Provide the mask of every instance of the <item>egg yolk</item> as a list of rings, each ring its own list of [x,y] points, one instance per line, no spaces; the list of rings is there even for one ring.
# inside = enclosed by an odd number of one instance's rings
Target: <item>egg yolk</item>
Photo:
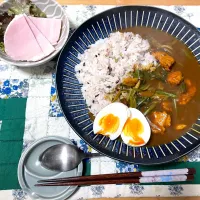
[[[128,119],[125,124],[123,130],[124,135],[128,136],[132,138],[133,139],[129,141],[129,144],[136,145],[140,145],[145,143],[143,139],[140,136],[141,133],[143,133],[144,129],[143,125],[140,120],[136,119],[138,118],[134,118],[132,119],[128,118]]]
[[[115,116],[112,114],[108,114],[106,115],[99,120],[99,125],[102,129],[97,133],[99,134],[103,134],[104,136],[107,132],[111,133],[115,133],[118,130],[120,122],[119,117]]]

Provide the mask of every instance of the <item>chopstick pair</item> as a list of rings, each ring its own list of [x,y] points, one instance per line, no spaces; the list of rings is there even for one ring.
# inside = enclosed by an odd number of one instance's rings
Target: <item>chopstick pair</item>
[[[34,186],[65,186],[80,185],[78,186],[87,185],[93,185],[108,184],[112,184],[133,183],[150,183],[169,182],[190,181],[194,180],[194,175],[197,171],[193,168],[183,168],[183,169],[161,170],[154,171],[134,172],[125,173],[109,174],[96,175],[65,178],[54,179],[40,180],[37,182],[39,183]]]

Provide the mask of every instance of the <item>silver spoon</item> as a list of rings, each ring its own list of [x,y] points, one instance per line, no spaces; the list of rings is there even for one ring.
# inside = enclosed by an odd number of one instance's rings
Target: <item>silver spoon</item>
[[[98,157],[102,155],[98,153],[85,153],[77,148],[76,146],[68,144],[57,144],[59,145],[55,145],[47,149],[40,155],[39,160],[40,161],[42,166],[48,169],[56,171],[60,171],[65,172],[71,170],[75,168],[80,164],[83,159],[87,158]]]

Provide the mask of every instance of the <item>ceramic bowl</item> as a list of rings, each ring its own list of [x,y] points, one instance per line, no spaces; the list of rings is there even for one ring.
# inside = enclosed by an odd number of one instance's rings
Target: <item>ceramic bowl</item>
[[[16,61],[9,57],[7,54],[0,51],[0,58],[10,64],[22,67],[29,67],[38,66],[47,62],[51,60],[57,55],[64,45],[68,38],[69,32],[69,21],[67,16],[64,10],[61,5],[59,5],[56,1],[52,0],[47,0],[43,1],[37,0],[32,0],[32,2],[46,14],[48,18],[53,18],[62,19],[62,25],[60,38],[57,44],[57,45],[54,46],[56,50],[53,53],[46,57],[41,60],[33,62],[25,61]],[[0,14],[2,14],[8,10],[12,5],[13,0],[6,0],[8,1],[4,1],[0,6]],[[19,0],[21,1],[23,0]]]
[[[167,163],[177,159],[192,151],[200,145],[200,118],[197,119],[189,130],[182,136],[168,143],[154,146],[132,147],[127,145],[120,140],[111,140],[107,137],[100,134],[94,134],[93,129],[93,121],[89,118],[88,110],[85,99],[83,97],[81,89],[81,85],[75,75],[75,67],[80,61],[78,58],[78,53],[83,54],[86,49],[100,39],[108,38],[109,34],[116,31],[125,30],[128,28],[138,26],[149,27],[160,30],[173,36],[182,41],[193,53],[199,63],[200,61],[200,40],[199,42],[200,32],[193,25],[182,18],[172,13],[162,9],[146,6],[123,6],[121,7],[116,7],[101,13],[84,22],[73,34],[63,49],[58,60],[56,79],[59,101],[63,112],[70,125],[77,134],[94,149],[105,155],[115,159],[127,162],[147,165]]]

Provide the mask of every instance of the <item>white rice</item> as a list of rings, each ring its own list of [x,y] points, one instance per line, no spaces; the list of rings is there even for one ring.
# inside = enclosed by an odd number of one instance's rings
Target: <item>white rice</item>
[[[156,59],[149,53],[150,46],[147,40],[143,39],[140,35],[129,32],[123,33],[117,32],[111,34],[109,38],[99,40],[83,53],[78,56],[81,61],[82,62],[75,67],[76,72],[76,76],[81,84],[83,84],[82,89],[82,94],[85,99],[91,113],[95,115],[103,108],[111,102],[104,98],[106,94],[116,87],[117,84],[119,84],[129,71],[133,71],[133,66],[139,64],[140,68],[146,70],[151,63],[156,64]],[[156,69],[152,68],[151,70]]]

